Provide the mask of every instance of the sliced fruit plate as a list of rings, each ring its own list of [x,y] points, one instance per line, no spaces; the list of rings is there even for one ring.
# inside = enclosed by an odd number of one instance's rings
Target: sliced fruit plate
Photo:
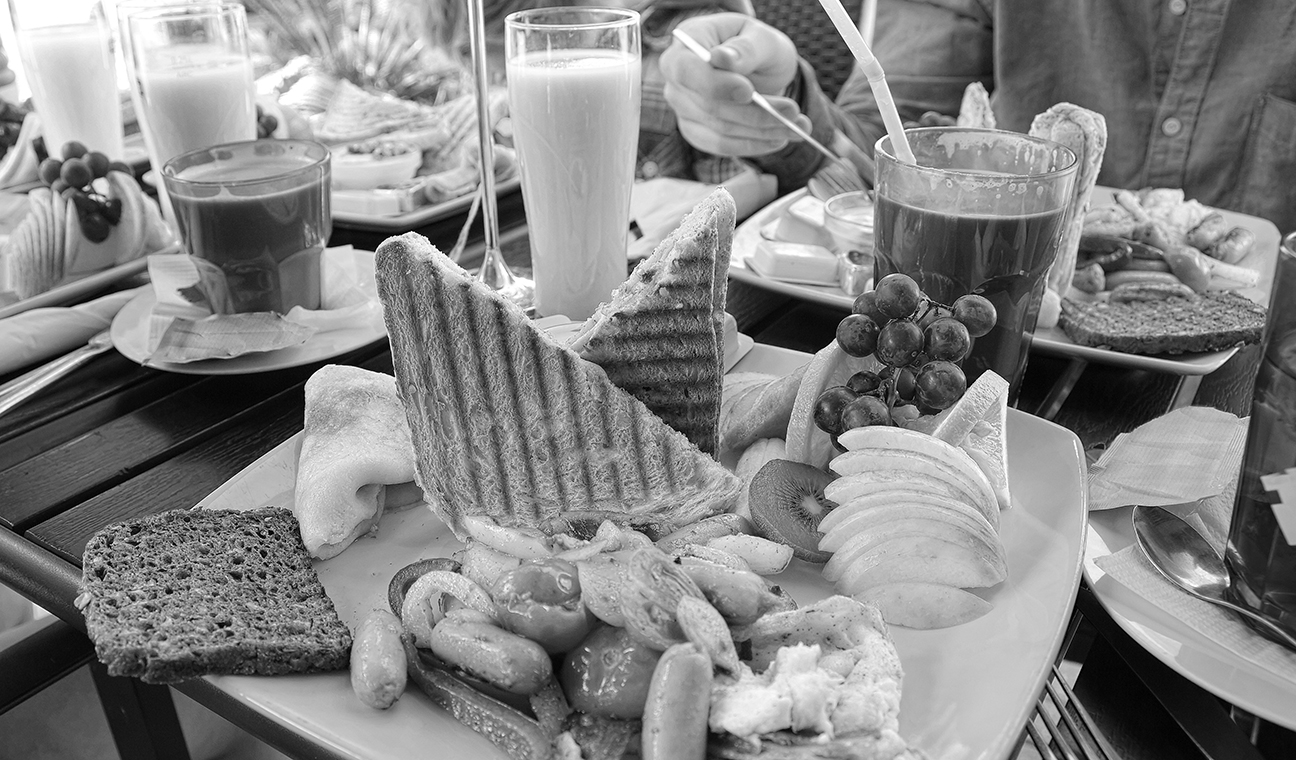
[[[906,674],[900,716],[900,734],[934,758],[960,753],[983,758],[1009,758],[1048,675],[1068,620],[1079,578],[1085,509],[1082,453],[1078,440],[1065,429],[1010,409],[1006,414],[1007,460],[1014,507],[1001,513],[1000,535],[1009,575],[986,596],[994,608],[969,623],[939,630],[891,629]],[[346,672],[306,676],[209,678],[212,685],[272,720],[288,726],[344,757],[385,759],[415,756],[433,745],[446,757],[505,758],[504,754],[434,704],[418,690],[411,689],[388,711],[371,710],[356,699]],[[315,565],[341,616],[354,630],[386,597],[388,580],[402,567],[425,557],[446,557],[462,546],[429,510],[415,509],[385,514],[375,536],[358,540],[345,552]],[[292,504],[300,435],[267,453],[202,502],[205,508],[244,508],[261,503]],[[810,355],[757,344],[733,369],[733,375],[792,376],[808,363]],[[819,567],[795,558],[775,580],[803,605],[833,594]],[[736,452],[724,459],[729,466],[736,465]]]

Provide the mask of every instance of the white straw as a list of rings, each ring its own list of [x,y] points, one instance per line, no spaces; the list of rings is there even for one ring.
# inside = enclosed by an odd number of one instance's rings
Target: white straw
[[[916,160],[909,145],[881,65],[871,51],[839,0],[818,0],[840,35],[850,49],[867,78],[875,97],[897,158],[904,163],[916,164]]]

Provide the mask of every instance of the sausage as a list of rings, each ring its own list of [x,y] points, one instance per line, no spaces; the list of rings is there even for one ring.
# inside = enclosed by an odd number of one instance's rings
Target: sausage
[[[708,729],[709,702],[712,686],[712,665],[710,659],[692,643],[672,645],[663,654],[654,671],[643,716],[641,753],[643,760],[705,760]]]
[[[1106,286],[1110,290],[1125,284],[1146,284],[1150,283],[1165,284],[1183,284],[1174,274],[1167,272],[1159,272],[1128,270],[1117,272],[1108,273],[1106,277]]]
[[[1228,264],[1236,264],[1250,252],[1255,242],[1255,234],[1245,227],[1234,227],[1211,247],[1208,254]]]
[[[438,622],[431,632],[429,649],[442,660],[509,693],[528,695],[538,693],[552,677],[552,661],[541,645],[491,624],[464,620],[456,617],[447,617]]]
[[[407,684],[407,660],[401,638],[402,628],[399,620],[388,610],[374,609],[365,617],[356,630],[351,651],[350,670],[351,685],[358,698],[365,704],[376,709],[387,709],[401,696]]]

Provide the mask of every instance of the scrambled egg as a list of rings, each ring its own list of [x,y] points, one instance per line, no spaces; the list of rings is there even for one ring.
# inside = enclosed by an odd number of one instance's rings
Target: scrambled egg
[[[821,655],[821,646],[796,643],[779,648],[770,667],[763,673],[755,673],[745,665],[739,677],[718,679],[711,696],[710,727],[713,732],[727,732],[759,743],[759,735],[782,730],[816,733],[823,742],[832,739],[835,734],[861,731],[892,732],[897,731],[901,691],[898,674],[885,665],[887,658],[872,657],[868,645]]]

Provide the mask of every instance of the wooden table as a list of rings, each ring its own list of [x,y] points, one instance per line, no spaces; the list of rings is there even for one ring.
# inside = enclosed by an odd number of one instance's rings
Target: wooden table
[[[32,401],[0,419],[0,580],[55,614],[70,626],[58,643],[69,664],[91,661],[82,618],[73,605],[83,545],[95,531],[113,522],[169,509],[190,507],[263,454],[302,428],[304,382],[319,365],[235,377],[193,377],[145,369],[112,352],[96,359]],[[1180,734],[1220,758],[1260,757],[1234,725],[1219,702],[1153,660],[1108,620],[1099,605],[1082,589],[1080,604],[1089,626],[1070,647],[1077,657],[1091,659],[1107,679],[1116,671],[1131,673],[1155,693],[1143,713],[1156,709],[1181,724]],[[1176,379],[1156,374],[1093,366],[1080,380],[1056,417],[1092,448],[1166,411],[1174,399]],[[182,758],[187,756],[167,690],[108,675],[92,661],[92,669],[124,758]],[[749,286],[731,283],[729,302],[742,330],[759,341],[812,352],[830,340],[842,313],[793,301]],[[198,679],[179,686],[183,692],[293,757],[329,757],[333,755]],[[1244,351],[1217,381],[1204,383],[1201,399],[1240,413],[1239,399],[1246,399],[1255,356]],[[1028,412],[1045,399],[1066,362],[1038,355],[1031,358],[1019,405]],[[329,361],[391,372],[391,359],[385,339]],[[528,264],[525,237],[515,225],[506,237],[505,255],[519,268]],[[452,244],[462,218],[424,230],[445,249]],[[334,240],[372,248],[382,237],[341,230]]]

